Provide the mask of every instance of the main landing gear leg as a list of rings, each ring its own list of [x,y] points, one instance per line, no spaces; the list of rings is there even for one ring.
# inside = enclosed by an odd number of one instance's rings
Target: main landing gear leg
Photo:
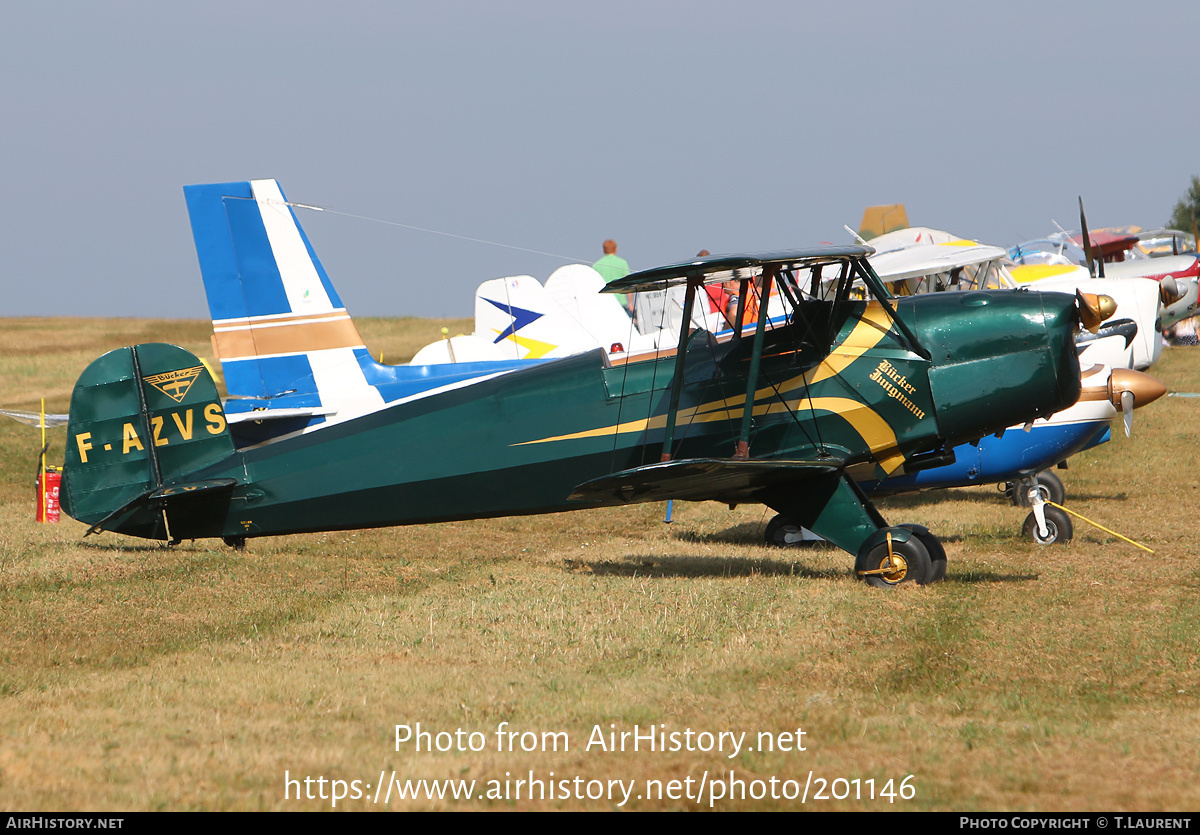
[[[922,585],[944,579],[946,567],[946,553],[935,536],[922,526],[913,525],[890,527],[854,482],[843,475],[808,482],[802,487],[766,496],[765,502],[781,514],[768,525],[768,540],[780,544],[795,544],[802,540],[799,528],[805,528],[856,556],[855,573],[871,585],[888,588],[907,583]]]

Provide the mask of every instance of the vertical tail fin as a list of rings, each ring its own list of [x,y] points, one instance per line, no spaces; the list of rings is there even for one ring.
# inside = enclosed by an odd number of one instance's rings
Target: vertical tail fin
[[[276,181],[255,181],[186,186],[184,190],[214,330],[212,345],[224,371],[231,414],[265,408],[310,409],[309,425],[328,420],[339,421],[377,409],[383,402],[377,389],[367,381],[368,366],[374,366],[356,328]]]
[[[112,351],[91,363],[79,378],[72,395],[61,497],[63,509],[71,516],[92,526],[157,539],[168,539],[167,515],[175,536],[192,537],[204,523],[195,515],[196,501],[222,501],[236,481],[231,478],[196,480],[193,475],[232,456],[234,447],[214,383],[198,358],[184,349],[164,344],[144,344]]]
[[[507,359],[532,359],[562,357],[598,347],[598,343],[588,336],[535,277],[524,275],[487,280],[477,288],[475,300],[475,335],[492,341]]]

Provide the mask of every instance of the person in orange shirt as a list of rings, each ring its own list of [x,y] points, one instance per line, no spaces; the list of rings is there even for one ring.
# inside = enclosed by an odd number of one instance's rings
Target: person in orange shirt
[[[747,296],[743,312],[742,327],[756,324],[759,312],[759,299],[761,276],[749,284]],[[733,326],[737,312],[740,288],[740,280],[733,279],[724,283],[723,287],[727,298],[724,312],[726,320]]]

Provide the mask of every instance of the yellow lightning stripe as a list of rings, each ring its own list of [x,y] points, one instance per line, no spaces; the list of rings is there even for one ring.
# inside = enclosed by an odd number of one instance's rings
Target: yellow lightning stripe
[[[512,341],[521,347],[526,349],[528,352],[524,359],[538,359],[543,357],[548,353],[558,347],[557,345],[512,334],[506,337],[506,341]],[[493,329],[498,335],[501,331]]]
[[[897,442],[895,434],[889,424],[873,410],[858,400],[836,397],[819,397],[812,399],[801,399],[787,403],[793,411],[808,410],[827,412],[841,416],[861,436],[883,470],[889,474],[900,467],[904,459],[896,450]],[[891,327],[886,312],[876,301],[868,304],[862,317],[847,338],[814,369],[788,380],[777,388],[782,391],[804,387],[829,378],[843,371],[866,352],[877,345]],[[567,440],[577,440],[665,428],[666,416],[660,415],[652,418],[633,420],[616,425],[514,444],[520,446]],[[732,420],[739,416],[732,413],[746,402],[744,394],[704,404],[695,408],[679,410],[676,417],[679,424]],[[753,413],[759,416],[784,410],[784,406],[775,399],[754,406]],[[773,397],[776,389],[771,386],[756,391],[755,399]]]
[[[811,400],[805,399],[789,404],[795,412],[804,409],[835,414],[848,422],[863,439],[882,468],[889,474],[900,466],[904,459],[896,450],[897,443],[895,434],[888,423],[873,410],[857,400],[834,397],[819,397]],[[519,446],[559,441],[604,437],[614,433],[619,434],[664,428],[666,424],[666,416],[660,415],[653,418],[626,422],[613,427],[605,427],[525,442],[512,445]],[[711,411],[699,416],[694,409],[679,410],[678,419],[680,423],[689,422],[701,423],[734,419],[735,415],[730,411]],[[756,415],[766,414],[773,404],[764,404],[753,409]]]
[[[871,302],[867,306],[861,318],[847,338],[828,354],[816,368],[783,382],[777,387],[765,387],[755,392],[755,401],[761,398],[774,396],[776,390],[783,392],[811,385],[839,374],[851,365],[867,351],[875,347],[888,332],[890,325],[885,311],[878,302]],[[745,395],[740,395],[699,407],[700,415],[715,409],[723,410],[744,405]],[[782,406],[776,403],[776,410],[782,410]],[[760,414],[757,405],[754,413]]]
[[[827,411],[838,415],[848,422],[867,444],[880,467],[889,475],[897,470],[904,462],[904,456],[898,452],[896,435],[889,424],[877,413],[859,401],[843,398],[817,398],[799,403],[797,408],[806,408],[810,406],[814,411]]]
[[[805,411],[824,412],[836,415],[847,421],[866,443],[872,454],[886,473],[890,474],[902,465],[905,458],[896,451],[897,443],[896,435],[889,424],[875,411],[858,400],[839,397],[819,397],[788,402],[788,406],[794,412]],[[709,412],[695,416],[693,421],[702,423],[717,420],[733,420],[738,416],[727,410]],[[768,414],[773,410],[782,411],[783,407],[776,401],[755,406],[753,413],[757,416]],[[665,418],[650,425],[654,428],[665,425]],[[680,423],[684,422],[684,412],[680,411]]]

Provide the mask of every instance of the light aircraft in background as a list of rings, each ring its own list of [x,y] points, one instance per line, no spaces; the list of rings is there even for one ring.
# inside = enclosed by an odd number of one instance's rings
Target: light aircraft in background
[[[1139,279],[1158,282],[1160,286],[1161,309],[1157,320],[1161,329],[1166,329],[1183,320],[1200,314],[1200,261],[1194,255],[1183,254],[1176,256],[1166,255],[1120,262],[1101,262],[1096,266],[1097,280],[1113,281]],[[1091,277],[1084,249],[1070,240],[1042,239],[1021,244],[1007,250],[1015,265],[1010,272],[1021,285],[1047,279],[1062,280],[1076,276]]]
[[[867,207],[860,222],[858,234],[861,238],[872,239],[882,236],[892,231],[909,227],[905,204],[886,204]]]
[[[1136,324],[1136,331],[1130,340],[1128,330],[1114,321],[1105,326],[1111,338],[1098,337],[1092,341],[1084,362],[1146,370],[1161,357],[1163,322],[1171,323],[1176,315],[1187,315],[1188,305],[1195,305],[1198,287],[1194,279],[1165,276],[1155,279],[1137,276],[1093,278],[1084,267],[1063,262],[1033,266],[1012,265],[1004,250],[963,239],[946,232],[921,228],[891,232],[879,242],[886,250],[871,259],[875,269],[896,294],[958,290],[1031,287],[1066,292],[1083,291],[1108,295],[1117,302],[1117,315]]]
[[[896,295],[989,289],[1017,289],[1021,286],[1012,275],[1003,249],[957,238],[944,231],[920,229],[915,243],[897,247],[896,240],[906,240],[912,237],[908,230],[901,230],[884,237],[893,239],[888,250],[871,258],[872,265],[886,285]],[[1114,367],[1145,369],[1158,360],[1162,350],[1155,323],[1160,312],[1160,285],[1148,280],[1128,281],[1107,280],[1096,284],[1083,270],[1073,268],[1069,276],[1048,278],[1037,288],[1072,292],[1081,288],[1101,292],[1115,299],[1120,320],[1109,320],[1099,334],[1084,337],[1081,360],[1085,365],[1102,364]]]
[[[1183,254],[1197,254],[1196,238],[1194,234],[1175,229],[1163,228],[1147,230],[1136,226],[1124,227],[1138,237],[1138,243],[1132,253],[1149,258],[1176,256]]]
[[[412,359],[414,365],[486,359],[533,359],[558,358],[602,347],[614,361],[675,348],[679,337],[685,293],[683,287],[644,291],[635,295],[636,321],[612,294],[604,293],[605,281],[591,266],[571,263],[554,271],[543,286],[536,278],[526,275],[492,279],[480,284],[475,295],[475,328],[472,334],[451,337],[426,345]],[[725,310],[726,293],[717,288],[706,288],[705,296],[691,309],[691,328],[710,331],[719,341],[733,336],[732,314]],[[769,296],[769,326],[786,322],[788,309],[777,291]]]
[[[1080,396],[1080,370],[1073,340],[1077,324],[1099,327],[1101,299],[1057,293],[935,294],[893,301],[868,265],[869,246],[831,246],[766,254],[714,256],[634,274],[607,286],[612,293],[686,288],[679,348],[667,355],[612,364],[602,350],[541,362],[385,366],[372,360],[275,181],[252,181],[185,188],[209,302],[219,299],[214,341],[228,379],[261,395],[223,402],[199,358],[175,345],[144,344],[111,351],[85,368],[73,391],[62,490],[63,509],[91,528],[165,541],[217,537],[236,547],[255,537],[547,512],[670,499],[765,504],[852,554],[857,575],[879,586],[933,582],[945,573],[944,550],[929,531],[888,524],[855,483],[946,463],[952,447],[1067,408]],[[720,343],[705,331],[690,333],[690,312],[704,286],[728,281],[777,287],[793,309],[788,324],[769,329],[764,305],[753,331]],[[856,281],[867,287],[868,300],[852,297]],[[256,424],[273,430],[234,434]]]
[[[1123,227],[1089,230],[1080,198],[1080,218],[1082,233],[1070,233],[1062,230],[1046,238],[1017,245],[1009,249],[1009,255],[1016,265],[1012,271],[1014,278],[1023,283],[1050,277],[1065,279],[1075,270],[1100,279],[1143,279],[1159,282],[1162,306],[1154,329],[1159,333],[1184,319],[1200,314],[1200,257],[1191,238],[1191,253],[1181,249],[1180,243],[1189,237],[1175,230],[1159,230],[1146,234],[1147,247],[1141,247],[1140,227]],[[1169,250],[1161,251],[1165,240],[1162,234],[1169,232]]]

